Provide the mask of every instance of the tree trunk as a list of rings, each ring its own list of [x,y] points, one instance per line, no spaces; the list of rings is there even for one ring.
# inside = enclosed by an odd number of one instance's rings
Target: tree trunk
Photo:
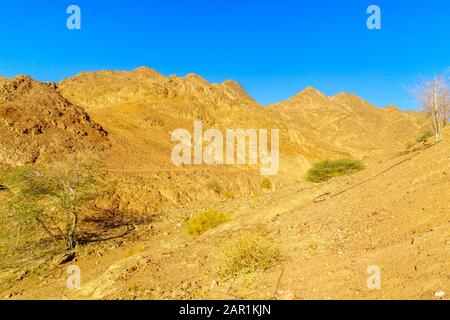
[[[78,223],[78,214],[75,207],[73,207],[71,211],[72,216],[72,220],[71,224],[68,229],[67,238],[67,248],[68,250],[72,250],[76,247],[77,243],[76,234],[75,236]]]
[[[433,125],[435,133],[435,136],[436,142],[440,142],[441,138],[439,122],[438,116],[436,111],[435,110],[432,114],[433,120]]]

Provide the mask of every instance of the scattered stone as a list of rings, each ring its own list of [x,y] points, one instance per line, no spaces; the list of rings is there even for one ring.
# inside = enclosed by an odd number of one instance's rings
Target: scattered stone
[[[16,281],[19,281],[25,278],[25,277],[28,273],[28,270],[24,270],[26,271],[21,271],[18,276],[17,275]]]
[[[211,290],[216,286],[218,285],[218,281],[217,280],[213,280],[210,287]]]
[[[12,292],[10,293],[4,297],[6,298],[4,299],[9,299],[15,296],[19,295],[20,294],[16,292]]]
[[[127,267],[127,272],[130,273],[131,273],[137,270],[137,267],[136,266],[132,266],[128,268]]]

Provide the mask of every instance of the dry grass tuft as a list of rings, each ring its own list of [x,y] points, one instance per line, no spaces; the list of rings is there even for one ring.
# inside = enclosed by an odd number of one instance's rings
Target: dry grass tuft
[[[229,244],[225,249],[223,255],[223,260],[219,269],[220,276],[227,278],[246,274],[259,271],[265,271],[277,265],[281,260],[281,253],[278,248],[260,236],[252,234],[249,234],[241,237]]]
[[[261,185],[263,189],[270,190],[272,188],[272,184],[270,180],[271,179],[265,178],[264,178],[261,183]]]
[[[193,236],[198,236],[204,233],[209,230],[218,226],[223,223],[230,221],[230,216],[222,212],[220,212],[210,209],[206,210],[197,214],[192,218],[185,222],[185,230],[188,235]]]

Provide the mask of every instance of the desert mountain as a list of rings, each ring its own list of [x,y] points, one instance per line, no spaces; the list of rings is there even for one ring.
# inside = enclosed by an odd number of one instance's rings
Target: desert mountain
[[[85,72],[62,81],[60,86],[62,94],[76,103],[85,107],[89,111],[113,106],[129,102],[143,100],[155,102],[159,101],[175,103],[188,103],[190,107],[195,109],[198,105],[207,105],[215,108],[221,108],[239,105],[253,105],[257,104],[243,89],[239,84],[233,81],[226,81],[221,84],[212,84],[195,74],[189,74],[183,78],[173,75],[166,77],[153,70],[146,67],[142,67],[130,72],[118,71]],[[189,114],[188,110],[184,110]]]
[[[354,94],[342,93],[329,98],[314,88],[308,87],[300,93],[285,101],[270,106],[279,111],[281,116],[288,125],[290,138],[298,141],[299,146],[306,145],[311,145],[310,150],[305,150],[311,159],[324,159],[332,153],[362,158],[376,154],[380,154],[403,148],[406,142],[417,135],[424,125],[424,115],[420,113],[403,112],[395,108],[384,109],[378,108]]]
[[[283,159],[282,170],[289,171],[295,167],[302,175],[312,162],[321,159],[346,156],[364,158],[402,148],[409,141],[414,140],[423,125],[423,114],[412,112],[403,112],[394,108],[381,109],[354,95],[343,93],[330,98],[313,88],[308,88],[288,100],[266,107],[260,105],[245,92],[242,86],[233,81],[226,81],[221,84],[212,84],[197,75],[191,74],[185,77],[171,76],[166,77],[151,69],[143,67],[130,72],[122,71],[105,71],[84,73],[60,82],[60,93],[73,103],[82,106],[101,124],[109,131],[128,141],[133,140],[133,147],[128,150],[140,158],[150,150],[152,155],[158,159],[158,163],[170,163],[170,144],[168,140],[169,133],[178,128],[192,128],[193,120],[202,120],[205,126],[220,128],[280,128],[281,152]]]
[[[301,179],[314,161],[344,157],[355,157],[369,161],[377,155],[398,152],[410,141],[414,141],[423,126],[422,115],[415,112],[404,112],[394,108],[379,109],[355,95],[344,94],[328,97],[315,89],[309,87],[285,102],[263,107],[247,94],[241,85],[231,80],[218,84],[212,84],[194,73],[183,77],[173,75],[166,77],[151,69],[143,67],[132,71],[111,71],[85,72],[56,84],[41,83],[26,77],[0,80],[2,84],[0,111],[2,136],[0,146],[0,161],[12,164],[31,163],[44,155],[57,156],[60,152],[102,148],[110,142],[106,159],[115,172],[123,176],[122,200],[125,206],[140,210],[158,210],[162,207],[223,196],[225,192],[241,195],[250,194],[260,189],[260,173],[258,168],[246,166],[186,166],[179,169],[172,164],[170,156],[174,145],[169,134],[180,127],[192,131],[194,120],[202,120],[204,128],[235,129],[280,129],[280,173],[272,180]]]
[[[64,80],[60,84],[60,93],[73,103],[81,106],[91,114],[93,118],[111,133],[111,138],[122,142],[117,144],[122,148],[116,153],[135,160],[130,162],[140,168],[144,165],[154,168],[173,168],[170,158],[172,145],[169,133],[178,128],[185,128],[192,130],[194,120],[202,120],[205,128],[211,127],[223,129],[228,128],[273,128],[275,124],[280,127],[278,112],[264,108],[254,101],[239,84],[231,80],[218,84],[212,84],[194,73],[183,77],[173,75],[165,77],[153,70],[146,68],[140,68],[130,72],[120,71],[107,71],[83,73],[77,76]]]
[[[113,207],[105,219],[91,219],[82,222],[121,229],[80,248],[76,264],[84,271],[81,290],[67,291],[65,272],[58,273],[62,266],[47,266],[38,273],[19,267],[0,272],[0,279],[17,279],[0,288],[0,294],[8,298],[143,299],[264,299],[409,298],[440,299],[449,292],[448,280],[449,212],[448,191],[449,187],[450,145],[448,139],[436,144],[417,144],[406,151],[405,144],[414,141],[425,125],[423,113],[401,111],[394,106],[379,108],[353,94],[343,93],[330,97],[313,88],[307,88],[286,101],[268,106],[259,105],[234,81],[212,84],[196,75],[166,77],[146,67],[131,71],[107,71],[83,73],[56,84],[39,82],[23,76],[10,79],[0,78],[0,164],[18,165],[85,149],[101,152],[118,181]],[[174,166],[169,159],[174,143],[170,139],[170,132],[181,127],[192,131],[193,120],[202,120],[205,127],[242,129],[255,128],[280,129],[281,172],[270,178],[271,187],[263,189],[261,173],[252,166]],[[258,234],[280,250],[281,258],[279,265],[242,277],[220,278],[217,273],[228,245],[241,236]],[[341,176],[319,184],[310,183],[304,179],[305,172],[316,160],[352,157],[363,159],[368,168],[351,176]],[[208,208],[213,208],[229,215],[232,219],[196,237],[187,236],[184,227],[187,220]],[[379,266],[382,270],[382,290],[367,290],[367,266]],[[10,248],[18,248],[19,240],[31,258],[27,238],[18,236],[20,229],[10,227]]]
[[[44,157],[54,157],[67,152],[73,152],[85,149],[94,150],[102,150],[108,146],[106,131],[102,127],[91,120],[89,115],[80,107],[73,105],[58,93],[56,84],[39,82],[25,76],[20,76],[10,79],[0,78],[0,162],[4,165],[17,165],[34,163]]]

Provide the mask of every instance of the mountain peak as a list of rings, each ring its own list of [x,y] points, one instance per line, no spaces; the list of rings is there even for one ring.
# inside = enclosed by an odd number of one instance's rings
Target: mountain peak
[[[304,89],[289,99],[289,100],[296,101],[305,100],[303,99],[312,100],[322,100],[327,99],[329,98],[320,91],[311,86],[309,86]]]
[[[209,81],[208,81],[197,74],[193,73],[189,73],[183,78],[205,85],[210,85]]]
[[[329,99],[334,102],[348,107],[360,109],[360,108],[371,109],[377,108],[376,107],[364,99],[353,93],[339,93]]]
[[[245,91],[242,85],[236,81],[232,80],[226,80],[222,82],[221,86],[231,89],[235,91],[243,92]]]
[[[392,105],[387,105],[384,109],[388,111],[401,111],[397,106],[390,104]]]
[[[326,97],[322,92],[311,86],[309,86],[307,87],[297,94],[298,95],[317,95],[321,97]]]
[[[164,78],[164,76],[155,70],[145,66],[141,66],[141,67],[134,69],[131,73],[138,75],[141,75],[152,78],[153,79],[160,79]]]

